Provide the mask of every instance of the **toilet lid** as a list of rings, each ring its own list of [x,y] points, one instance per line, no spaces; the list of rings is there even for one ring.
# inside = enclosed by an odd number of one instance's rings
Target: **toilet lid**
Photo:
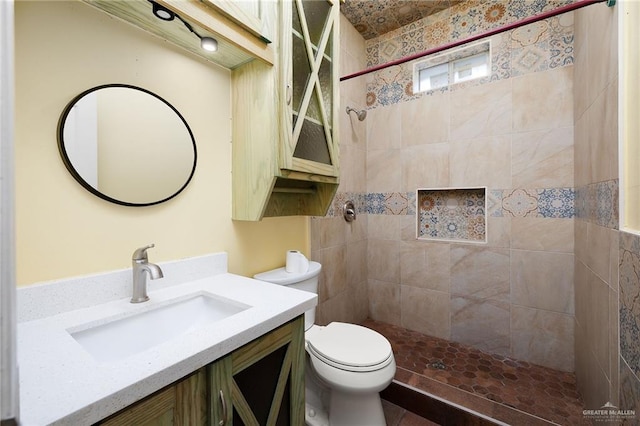
[[[368,328],[352,324],[333,322],[312,335],[307,342],[310,352],[329,364],[343,369],[357,371],[369,371],[379,369],[389,363],[392,357],[392,349],[388,340],[377,332]]]

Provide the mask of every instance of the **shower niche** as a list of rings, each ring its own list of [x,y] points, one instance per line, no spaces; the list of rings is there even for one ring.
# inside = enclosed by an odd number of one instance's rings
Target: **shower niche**
[[[416,221],[417,239],[422,240],[449,241],[475,243],[487,243],[487,220],[486,216],[487,206],[486,187],[472,187],[470,188],[433,188],[417,189],[416,198]]]

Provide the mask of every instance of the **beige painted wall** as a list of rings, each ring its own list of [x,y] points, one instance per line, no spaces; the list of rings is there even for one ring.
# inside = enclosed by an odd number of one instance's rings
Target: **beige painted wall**
[[[151,261],[158,262],[224,251],[229,253],[230,272],[248,275],[284,264],[285,250],[295,248],[308,252],[308,219],[303,217],[270,219],[255,224],[231,221],[231,140],[230,75],[229,71],[190,55],[160,40],[77,1],[47,2],[17,1],[16,7],[16,188],[17,281],[20,285],[129,267],[134,248],[153,242],[157,245],[150,253]],[[192,182],[179,196],[161,205],[142,208],[123,207],[99,199],[82,188],[65,169],[57,150],[56,133],[57,122],[64,107],[77,94],[91,87],[108,83],[123,83],[139,86],[155,92],[176,107],[190,124],[198,146],[198,165]]]

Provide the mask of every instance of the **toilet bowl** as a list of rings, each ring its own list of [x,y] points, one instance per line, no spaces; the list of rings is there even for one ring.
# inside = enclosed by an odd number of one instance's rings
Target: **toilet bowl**
[[[315,308],[305,313],[305,344],[307,364],[305,389],[306,393],[306,423],[310,426],[386,426],[379,393],[390,384],[396,371],[396,365],[390,343],[386,338],[377,332],[362,326],[340,322],[333,322],[325,326],[315,325]],[[318,277],[321,267],[319,263],[311,261],[306,272],[294,273],[286,272],[284,267],[254,275],[256,279],[277,284],[287,285],[300,290],[317,293]]]

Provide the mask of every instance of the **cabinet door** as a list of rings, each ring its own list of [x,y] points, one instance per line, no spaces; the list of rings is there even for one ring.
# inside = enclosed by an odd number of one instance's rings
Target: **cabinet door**
[[[283,139],[280,168],[329,176],[338,177],[338,140],[337,110],[339,102],[338,89],[339,23],[339,0],[291,0],[282,2],[281,16],[282,28],[289,28],[290,31],[283,30],[283,38],[281,42],[282,61],[282,81],[285,110],[283,126]]]
[[[269,43],[273,40],[274,28],[273,16],[270,12],[270,8],[273,7],[273,0],[246,0],[240,1],[218,0],[202,0],[208,5],[219,11],[258,37],[264,42]]]
[[[300,318],[288,323],[264,336],[253,341],[213,364],[210,368],[212,396],[212,417],[214,425],[253,426],[284,426],[304,424],[304,320]]]
[[[195,373],[161,390],[105,420],[98,423],[103,426],[202,426],[207,425],[207,395],[206,386],[207,382],[205,369],[200,369]]]

